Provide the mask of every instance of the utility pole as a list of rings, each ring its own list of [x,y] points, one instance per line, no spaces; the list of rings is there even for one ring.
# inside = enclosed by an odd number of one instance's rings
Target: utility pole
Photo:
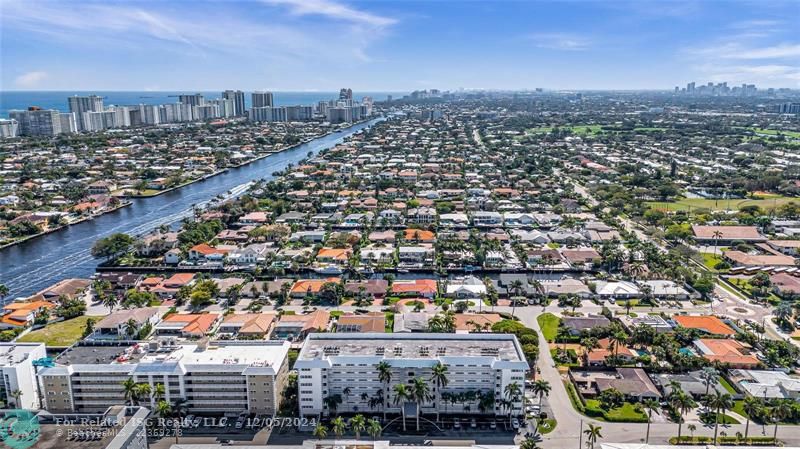
[[[582,431],[583,421],[581,418],[580,422],[579,433],[579,444],[578,449],[582,449]]]

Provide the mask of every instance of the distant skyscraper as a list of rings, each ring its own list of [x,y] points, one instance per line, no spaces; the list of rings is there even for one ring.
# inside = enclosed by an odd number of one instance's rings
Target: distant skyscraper
[[[273,94],[270,92],[256,91],[251,94],[252,106],[254,108],[266,107],[270,107],[274,105],[273,98]]]
[[[32,136],[54,136],[61,133],[61,122],[59,110],[46,110],[36,107],[31,107],[26,110],[13,110],[9,112],[9,118],[17,121],[19,127],[18,130],[19,135]]]
[[[222,93],[222,98],[228,100],[232,100],[234,103],[234,116],[240,116],[245,115],[245,95],[243,91],[237,90],[227,90]]]
[[[13,119],[0,119],[0,137],[16,137],[18,134],[18,124],[17,120]]]
[[[84,120],[84,113],[89,112],[98,112],[103,111],[103,98],[95,95],[91,95],[89,96],[73,96],[68,98],[69,111],[75,114],[76,122],[78,130],[83,131],[87,130],[87,126]]]
[[[59,113],[60,123],[62,133],[78,133],[77,122],[76,117],[74,113],[70,112],[70,113]]]
[[[343,88],[340,90],[339,99],[342,100],[352,100],[353,96],[352,89],[348,88]]]
[[[189,94],[179,95],[179,102],[185,104],[192,106],[201,106],[205,104],[205,100],[202,94],[197,93],[195,94]]]

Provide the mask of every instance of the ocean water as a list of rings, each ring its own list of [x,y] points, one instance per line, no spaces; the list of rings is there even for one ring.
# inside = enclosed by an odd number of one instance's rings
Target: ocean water
[[[37,106],[44,109],[56,109],[68,113],[68,106],[67,97],[75,95],[99,95],[104,97],[104,105],[127,105],[176,103],[180,94],[192,94],[197,92],[193,91],[170,92],[166,91],[149,92],[143,91],[0,91],[0,117],[8,117],[8,111],[14,109],[26,109],[30,106]],[[321,101],[325,101],[338,98],[339,92],[286,92],[274,91],[273,95],[275,104],[279,106],[286,105],[314,105]],[[386,99],[388,95],[398,98],[406,94],[402,92],[364,92],[354,91],[353,96],[356,101],[365,96],[371,96],[374,101],[381,101]],[[207,100],[221,97],[221,92],[209,91],[199,93],[203,94]],[[251,100],[249,91],[245,91],[245,98],[246,108],[250,107]]]

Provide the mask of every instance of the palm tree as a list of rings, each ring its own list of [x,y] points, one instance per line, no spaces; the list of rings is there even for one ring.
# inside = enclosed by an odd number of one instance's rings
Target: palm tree
[[[319,423],[315,428],[313,432],[313,435],[318,439],[323,439],[327,436],[328,430],[326,426],[325,426],[321,423]]]
[[[9,393],[9,394],[14,400],[15,407],[20,408],[22,408],[21,401],[21,397],[23,396],[23,392],[18,389],[16,389]]]
[[[152,390],[150,384],[146,383],[138,383],[135,388],[137,401],[140,399],[150,397]]]
[[[134,337],[137,332],[138,332],[138,323],[132,318],[126,322],[125,327],[125,332],[128,337]]]
[[[419,423],[421,412],[421,405],[430,400],[431,396],[430,393],[430,388],[424,378],[416,377],[413,381],[411,388],[411,394],[416,406],[416,430],[419,431]]]
[[[385,389],[381,389],[381,395],[382,399],[381,401],[383,412],[383,421],[386,422],[386,400],[388,392],[388,386],[392,378],[392,373],[391,366],[387,361],[382,361],[377,364],[376,368],[378,372],[378,378],[381,383],[385,385]]]
[[[589,423],[587,429],[582,432],[587,436],[587,444],[589,444],[592,449],[594,449],[594,446],[598,438],[602,438],[602,434],[600,432],[602,427]]]
[[[510,287],[514,292],[516,297],[519,297],[521,291],[523,287],[523,283],[520,279],[516,279],[511,283]],[[515,315],[516,300],[512,300],[512,320],[514,319]]]
[[[407,388],[405,384],[398,384],[394,386],[394,404],[400,406],[402,415],[403,426],[403,430],[405,433],[406,429],[405,402],[411,399],[411,394]]]
[[[694,433],[696,430],[696,425],[694,424],[689,424],[687,427],[691,434],[692,439],[694,435]]]
[[[430,379],[435,386],[436,400],[436,421],[440,423],[439,403],[441,400],[441,390],[447,386],[449,382],[449,380],[447,376],[448,372],[447,366],[438,361],[437,364],[433,366]]]
[[[535,439],[533,438],[527,438],[521,442],[519,446],[520,449],[539,449],[539,447]]]
[[[382,428],[381,424],[378,420],[374,419],[369,419],[367,429],[368,434],[372,437],[373,441],[382,434]]]
[[[680,441],[683,421],[683,416],[693,409],[696,405],[695,401],[687,394],[678,388],[673,387],[672,391],[670,394],[669,402],[674,411],[677,415],[678,425],[678,441]]]
[[[705,395],[708,396],[709,394],[710,386],[715,383],[719,375],[717,370],[713,367],[704,367],[700,373],[700,377],[706,387]]]
[[[726,393],[717,392],[707,397],[707,406],[715,412],[715,420],[714,445],[717,445],[718,430],[720,413],[721,414],[733,407],[733,400],[730,394]]]
[[[9,288],[4,284],[0,283],[0,300],[4,299],[9,293]]]
[[[108,308],[110,313],[112,313],[114,309],[118,305],[119,299],[115,294],[106,294],[104,292],[101,301],[103,305]]]
[[[542,400],[544,396],[548,396],[552,388],[549,382],[543,379],[541,379],[534,382],[531,388],[533,393],[539,397],[539,406],[541,407]]]
[[[170,416],[172,413],[172,406],[167,401],[161,400],[156,403],[155,412],[157,416],[163,420]]]
[[[179,439],[180,433],[178,429],[182,420],[187,414],[188,407],[187,400],[183,398],[177,398],[174,402],[172,406],[173,418],[174,422],[175,444],[179,444]]]
[[[133,378],[129,378],[122,382],[124,393],[125,400],[129,402],[129,405],[133,406],[135,401],[137,400],[137,385]]]
[[[366,429],[366,420],[364,416],[360,414],[357,414],[349,420],[348,424],[351,429],[355,432],[356,436],[356,440],[360,440],[360,433]]]
[[[647,410],[648,414],[648,418],[646,434],[645,444],[649,444],[649,438],[652,413],[654,410],[657,414],[659,410],[659,404],[656,400],[650,399],[646,399],[648,400],[643,401],[643,407]]]
[[[335,416],[337,413],[338,406],[342,403],[342,399],[341,395],[337,394],[333,394],[328,396],[323,399],[324,404],[327,406],[328,410],[333,412]]]
[[[718,241],[723,235],[723,233],[719,230],[715,230],[712,234],[712,236],[714,240],[714,255],[716,259],[716,257],[718,245]]]
[[[504,394],[508,402],[509,414],[509,424],[511,424],[512,417],[514,408],[514,403],[519,399],[521,392],[520,386],[515,382],[507,385],[504,390]]]
[[[744,435],[745,440],[747,439],[749,432],[749,426],[752,416],[759,412],[763,406],[762,400],[758,398],[751,396],[746,396],[743,402],[743,410],[746,416],[747,421],[746,422],[745,434]]]
[[[773,440],[777,442],[777,436],[778,426],[780,422],[792,413],[792,409],[786,402],[782,401],[770,408],[769,416],[774,423],[775,424],[773,436]]]
[[[614,365],[618,364],[618,354],[620,345],[624,345],[627,340],[627,336],[624,332],[620,331],[614,333],[608,337],[611,345],[613,346],[614,356]]]
[[[157,384],[156,384],[152,394],[155,401],[158,402],[165,397],[165,387],[163,383],[159,383]]]
[[[347,425],[342,417],[338,416],[331,421],[331,429],[336,437],[339,438],[343,435],[346,429]]]

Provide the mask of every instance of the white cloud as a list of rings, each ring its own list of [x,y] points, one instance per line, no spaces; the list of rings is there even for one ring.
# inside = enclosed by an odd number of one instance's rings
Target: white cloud
[[[591,44],[591,40],[584,36],[576,34],[556,32],[554,33],[536,33],[527,35],[526,38],[534,42],[535,45],[540,48],[569,51],[582,51],[588,49]]]
[[[732,51],[721,56],[732,59],[764,59],[787,58],[791,58],[800,57],[800,44],[780,44],[778,45],[758,48],[740,49],[737,51]]]
[[[31,71],[18,76],[15,79],[15,83],[16,87],[23,88],[31,88],[38,87],[41,81],[45,80],[48,76],[46,72],[42,71]]]
[[[212,2],[206,3],[211,9],[192,8],[190,2],[175,2],[164,8],[161,3],[69,3],[37,1],[1,0],[3,4],[2,27],[45,36],[53,42],[79,48],[90,46],[115,47],[121,50],[126,49],[167,52],[182,54],[190,53],[205,58],[212,58],[214,52],[252,57],[274,64],[284,64],[290,61],[300,63],[329,61],[350,53],[355,61],[365,62],[370,60],[367,50],[381,35],[384,27],[396,22],[392,19],[378,16],[327,0],[294,1],[290,0],[264,0],[262,4],[266,13],[268,5],[284,4],[290,6],[289,15],[320,14],[322,19],[313,24],[295,23],[287,15],[275,11],[268,21],[258,20],[255,15],[231,13],[215,14],[213,9],[220,4]]]
[[[379,27],[384,27],[392,25],[396,23],[396,19],[381,16],[353,8],[344,4],[328,0],[263,0],[265,3],[275,5],[284,5],[289,7],[292,14],[301,16],[306,15],[318,15],[350,22],[354,23]]]

